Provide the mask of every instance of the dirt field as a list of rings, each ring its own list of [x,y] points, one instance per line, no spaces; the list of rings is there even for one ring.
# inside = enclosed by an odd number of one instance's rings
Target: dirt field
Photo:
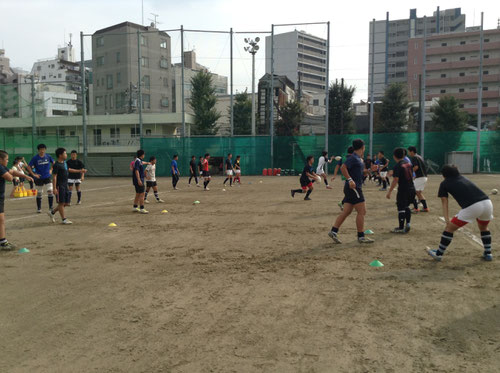
[[[213,179],[210,192],[187,186],[187,179],[181,178],[179,191],[172,191],[169,178],[158,181],[165,204],[148,204],[149,216],[131,213],[133,189],[128,179],[86,179],[82,205],[68,208],[68,217],[75,223],[71,226],[50,225],[45,198],[43,215],[36,215],[33,198],[6,202],[7,236],[16,246],[31,249],[30,254],[0,253],[0,372],[430,372],[500,372],[500,257],[496,250],[500,237],[500,219],[492,222],[494,262],[486,263],[479,259],[483,249],[464,233],[457,233],[442,263],[435,263],[424,251],[426,245],[437,247],[443,227],[440,217],[440,201],[435,197],[440,177],[433,176],[426,192],[432,212],[413,216],[412,232],[402,237],[387,232],[397,225],[396,206],[372,185],[365,187],[368,211],[366,228],[375,231],[376,244],[362,247],[356,242],[354,219],[350,217],[340,231],[344,244],[335,246],[327,234],[338,211],[337,203],[341,197],[341,182],[336,180],[334,190],[316,189],[307,203],[299,195],[293,200],[288,190],[298,187],[298,177],[243,177],[243,185],[222,191],[222,178]],[[500,176],[472,176],[485,191],[500,187]],[[378,269],[367,265],[376,258],[386,265]],[[500,210],[500,196],[492,196],[497,215]],[[479,236],[476,226],[467,228]],[[453,201],[451,211],[458,211]],[[111,221],[119,226],[109,228]]]

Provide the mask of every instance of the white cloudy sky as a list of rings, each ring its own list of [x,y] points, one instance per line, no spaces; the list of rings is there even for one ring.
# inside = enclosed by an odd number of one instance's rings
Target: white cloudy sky
[[[495,28],[500,14],[500,1],[427,1],[372,1],[294,0],[282,1],[256,0],[250,1],[231,0],[144,0],[144,13],[145,23],[149,23],[150,13],[159,14],[160,29],[176,29],[182,24],[189,29],[228,30],[233,27],[235,31],[270,31],[271,24],[331,21],[331,79],[344,77],[347,83],[357,86],[356,100],[364,99],[367,95],[369,21],[374,18],[385,19],[385,12],[389,10],[391,19],[408,17],[410,8],[417,6],[417,16],[431,15],[438,5],[443,9],[460,7],[467,16],[467,26],[478,25],[481,11],[485,12],[485,28]],[[80,31],[90,34],[99,29],[125,21],[141,23],[141,0],[0,0],[0,44],[5,50],[13,66],[30,70],[34,60],[55,56],[56,48],[69,39],[68,34],[72,33],[78,57],[80,49],[79,35]],[[186,33],[186,49],[195,47],[200,62],[215,72],[229,76],[229,36],[221,34],[204,34]],[[235,35],[234,44],[234,54],[235,90],[244,90],[251,83],[251,59],[243,50],[243,37],[254,37],[258,34]],[[326,38],[327,32],[326,25],[316,26],[297,26],[297,28]],[[180,36],[178,32],[171,32],[173,56],[180,56]],[[257,78],[264,74],[264,48],[257,56],[256,69]],[[87,57],[91,56],[90,37],[84,42],[84,50]],[[280,27],[275,32],[289,31],[295,27]]]

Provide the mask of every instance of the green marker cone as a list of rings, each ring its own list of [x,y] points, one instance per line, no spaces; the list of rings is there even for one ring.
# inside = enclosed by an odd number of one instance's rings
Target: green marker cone
[[[193,204],[200,204],[200,201],[194,201]]]
[[[20,253],[29,253],[30,251],[26,248],[22,248],[17,252]]]
[[[372,261],[369,265],[373,267],[383,267],[384,265],[383,263],[377,260],[373,260],[375,261]]]
[[[370,235],[370,234],[374,234],[375,233],[371,230],[369,229],[367,230],[363,233]]]

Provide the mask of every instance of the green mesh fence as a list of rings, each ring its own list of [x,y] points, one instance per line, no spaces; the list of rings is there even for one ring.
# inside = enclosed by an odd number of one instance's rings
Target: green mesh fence
[[[11,134],[4,130],[0,130],[0,149],[7,151],[9,154],[9,167],[12,163],[15,156],[24,156],[29,163],[32,156],[37,152],[36,148],[38,144],[42,143],[47,146],[47,152],[53,157],[55,157],[55,150],[59,147],[63,147],[67,149],[68,153],[72,150],[76,150],[79,151],[79,136],[70,136],[62,137],[54,135],[44,136],[35,136],[32,143],[31,133],[25,136],[21,134]]]
[[[261,137],[232,137],[150,138],[142,138],[142,147],[146,152],[146,158],[152,155],[158,158],[157,174],[161,176],[170,175],[170,163],[174,154],[178,154],[180,171],[184,175],[188,174],[190,157],[194,154],[197,158],[206,153],[210,153],[213,158],[223,159],[228,153],[241,156],[241,164],[243,173],[249,175],[262,174],[263,169],[271,167],[270,142],[270,136]],[[297,173],[301,171],[308,155],[314,155],[317,160],[324,148],[324,136],[299,136],[295,137],[275,137],[273,146],[274,154],[273,167]],[[446,153],[454,151],[474,151],[474,166],[476,162],[476,132],[430,132],[425,134],[425,159],[441,167],[445,162]],[[378,133],[373,136],[373,153],[383,150],[392,162],[392,150],[399,146],[407,148],[412,145],[420,149],[420,133],[392,133],[388,134]],[[500,131],[481,132],[481,172],[500,172]],[[355,138],[362,138],[368,144],[368,134],[356,134],[352,135],[329,135],[329,155],[345,155],[347,149]],[[330,164],[329,171],[333,170],[334,164]]]

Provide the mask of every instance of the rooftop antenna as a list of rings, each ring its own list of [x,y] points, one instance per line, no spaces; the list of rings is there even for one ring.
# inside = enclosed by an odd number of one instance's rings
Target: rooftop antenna
[[[157,24],[161,24],[161,22],[157,21],[157,18],[160,16],[157,14],[151,13],[149,14],[153,15],[154,19],[149,18],[147,19],[153,22],[153,27],[156,28],[157,28]]]
[[[72,47],[72,33],[70,33],[69,36],[69,42],[68,46],[71,47]]]

